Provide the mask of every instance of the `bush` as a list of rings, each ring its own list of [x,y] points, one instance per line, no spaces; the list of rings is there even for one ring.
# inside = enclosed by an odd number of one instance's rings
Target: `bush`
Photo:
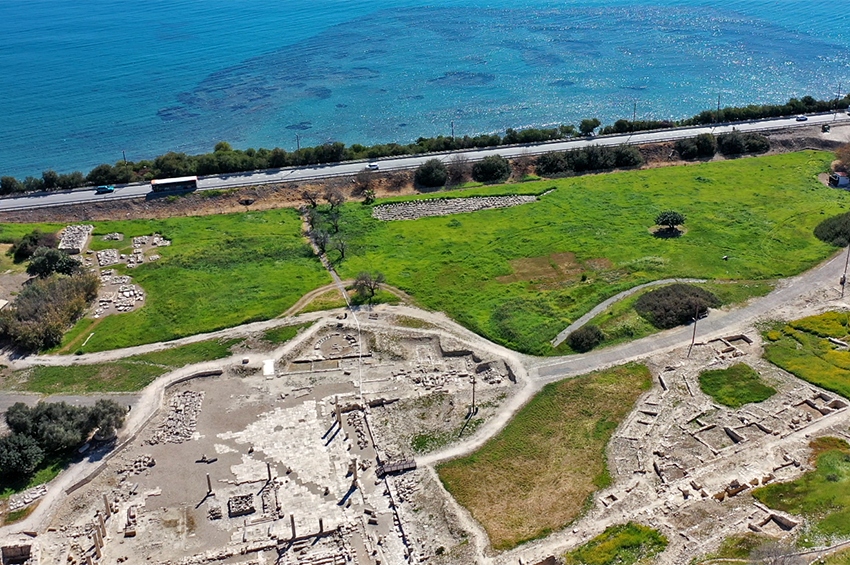
[[[604,340],[604,336],[601,330],[596,325],[585,325],[571,333],[566,339],[566,341],[570,348],[581,353],[589,351],[598,345]]]
[[[683,139],[676,142],[675,147],[681,158],[684,159],[709,158],[715,156],[717,149],[717,139],[710,133],[699,134],[696,138]]]
[[[39,247],[33,255],[31,261],[26,270],[27,274],[44,278],[56,273],[67,275],[71,275],[78,271],[81,267],[81,262],[61,250],[44,247]]]
[[[770,146],[769,140],[765,137],[761,135],[753,133],[747,133],[733,132],[728,134],[724,134],[718,137],[717,142],[717,148],[723,156],[750,153],[763,153],[769,150]]]
[[[435,158],[427,161],[418,167],[415,173],[414,179],[417,184],[426,187],[441,187],[446,184],[448,177],[447,169],[444,163],[440,160]]]
[[[635,311],[654,326],[660,329],[668,329],[693,321],[695,312],[700,316],[707,313],[709,307],[718,307],[720,303],[719,299],[712,293],[699,287],[683,284],[674,284],[642,294],[635,303]]]
[[[53,248],[57,247],[59,239],[56,233],[45,233],[38,229],[35,230],[15,241],[7,253],[13,257],[14,262],[19,263],[24,261],[33,256],[37,249],[42,248]]]
[[[43,279],[38,279],[26,286],[15,298],[12,304],[0,312],[0,331],[17,346],[25,350],[35,351],[52,347],[59,344],[65,329],[82,316],[88,306],[96,298],[100,283],[99,275],[89,272],[81,272],[69,277],[55,274]]]
[[[37,468],[44,458],[44,452],[39,446],[35,439],[26,435],[14,433],[0,439],[0,474],[16,478],[29,475]]]
[[[485,158],[473,165],[472,172],[473,179],[479,182],[496,184],[506,181],[510,176],[512,171],[511,166],[507,159],[498,155],[494,155]]]
[[[819,239],[829,244],[841,247],[847,246],[850,242],[850,212],[828,218],[820,223],[814,230],[814,235]]]
[[[681,225],[685,223],[686,219],[684,215],[678,212],[670,210],[671,211],[664,211],[658,214],[655,218],[655,225],[663,226],[672,231],[677,225]]]
[[[608,170],[619,167],[633,167],[642,165],[644,161],[643,157],[637,147],[625,145],[616,147],[594,146],[563,152],[555,152],[543,154],[537,158],[536,169],[539,174],[546,176],[552,176],[596,170]]]

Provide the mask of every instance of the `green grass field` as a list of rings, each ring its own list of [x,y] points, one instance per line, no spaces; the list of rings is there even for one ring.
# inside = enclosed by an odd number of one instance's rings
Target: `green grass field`
[[[229,340],[209,340],[165,350],[126,358],[116,362],[82,365],[62,366],[38,366],[18,371],[4,379],[2,388],[8,390],[22,390],[46,394],[70,393],[75,394],[98,392],[130,392],[142,389],[158,377],[174,369],[188,365],[223,358],[232,354],[230,350],[244,340],[238,339]],[[297,330],[293,330],[293,337]]]
[[[785,325],[778,325],[763,332],[766,341],[764,358],[772,363],[802,379],[846,397],[850,397],[850,352],[829,342],[827,338],[847,339],[850,334],[848,327],[848,313],[828,312],[821,315],[804,318]]]
[[[774,395],[777,391],[763,382],[757,372],[748,365],[740,363],[724,369],[705,371],[699,375],[700,386],[703,392],[711,396],[715,401],[728,407],[737,408],[745,404],[760,402]]]
[[[614,304],[588,322],[589,325],[595,325],[601,329],[605,337],[604,341],[597,347],[603,347],[613,345],[626,341],[642,338],[660,331],[637,313],[634,308],[634,304],[642,294],[661,288],[655,285],[637,293]],[[724,306],[731,306],[741,304],[752,298],[767,295],[773,288],[773,283],[766,281],[732,281],[698,284],[693,285],[707,290],[715,294]]]
[[[509,549],[525,541],[542,537],[567,525],[580,515],[590,495],[610,482],[605,460],[605,447],[616,427],[631,410],[636,399],[651,386],[650,373],[645,366],[631,364],[548,385],[520,410],[504,429],[474,454],[438,466],[439,476],[446,488],[485,528],[495,549]]]
[[[809,541],[800,545],[829,545],[833,540],[846,539],[850,533],[850,446],[843,440],[835,438],[820,438],[812,442],[812,447],[816,455],[816,469],[808,472],[795,481],[773,484],[754,490],[753,497],[771,508],[806,517],[809,521],[806,536]]]
[[[133,313],[108,316],[94,328],[94,335],[85,347],[85,352],[93,352],[173,339],[275,317],[283,312],[308,291],[330,282],[330,278],[301,235],[301,222],[296,210],[283,209],[260,212],[144,221],[96,222],[92,248],[127,247],[134,236],[159,233],[172,240],[172,246],[159,249],[162,259],[130,270],[119,266],[119,271],[130,275],[147,293],[146,306]],[[125,235],[124,242],[103,242],[99,236],[110,232],[119,232]],[[3,225],[0,237],[4,236],[12,225]],[[30,231],[16,226],[17,233]],[[81,325],[91,324],[82,320]]]
[[[342,231],[352,246],[348,258],[339,265],[340,275],[349,279],[362,270],[378,270],[386,274],[388,283],[405,291],[427,308],[444,311],[473,331],[516,350],[539,354],[555,354],[548,342],[567,325],[607,297],[646,281],[672,277],[692,277],[716,280],[769,280],[799,273],[829,256],[836,249],[814,238],[812,230],[823,218],[843,211],[850,201],[848,193],[823,187],[814,177],[827,169],[833,154],[809,151],[797,153],[677,167],[588,176],[567,179],[478,188],[460,194],[541,193],[553,187],[557,188],[536,203],[511,208],[408,221],[382,222],[372,219],[370,207],[354,203],[344,206]],[[649,232],[657,212],[672,208],[687,215],[687,234],[677,239],[658,239]],[[451,197],[457,194],[442,193],[425,197]]]
[[[656,530],[630,522],[627,524],[609,527],[603,533],[576,549],[564,555],[564,561],[566,565],[638,565],[651,563],[654,557],[665,550],[669,541]]]

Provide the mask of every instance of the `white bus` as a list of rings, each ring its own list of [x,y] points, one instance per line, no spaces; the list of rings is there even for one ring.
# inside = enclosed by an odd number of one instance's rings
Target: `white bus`
[[[197,187],[198,176],[188,176],[184,177],[165,179],[155,179],[151,180],[151,188],[153,192],[159,192],[185,190],[195,190]]]

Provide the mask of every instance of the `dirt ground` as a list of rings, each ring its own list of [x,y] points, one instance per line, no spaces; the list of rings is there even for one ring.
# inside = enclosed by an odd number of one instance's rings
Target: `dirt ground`
[[[221,191],[213,197],[203,192],[191,193],[175,198],[159,197],[147,199],[127,200],[2,213],[2,221],[15,223],[104,221],[120,219],[159,219],[171,217],[208,215],[301,206],[305,203],[301,195],[305,189],[321,193],[331,188],[340,189],[349,201],[362,199],[364,181],[350,176],[300,183],[283,183]],[[772,145],[771,153],[783,153],[808,149],[833,150],[850,141],[850,125],[834,126],[830,133],[823,133],[817,125],[767,133]],[[416,194],[420,192],[413,184],[413,170],[372,173],[367,182],[379,198],[391,196]],[[658,143],[638,146],[646,162],[645,168],[685,165],[689,163],[671,157],[674,143]],[[529,157],[518,157],[515,163],[518,172],[528,169]],[[724,160],[719,154],[712,160]]]

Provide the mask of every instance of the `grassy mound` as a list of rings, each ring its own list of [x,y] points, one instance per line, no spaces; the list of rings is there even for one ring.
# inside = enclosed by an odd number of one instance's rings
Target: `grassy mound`
[[[634,565],[651,563],[653,558],[667,548],[668,540],[656,530],[630,522],[628,524],[609,527],[601,534],[580,547],[566,554],[564,560],[566,565]]]
[[[696,286],[684,284],[671,284],[642,294],[635,303],[635,311],[658,329],[667,329],[686,324],[694,320],[696,316],[706,315],[709,308],[720,306],[720,300],[709,291]]]
[[[716,402],[733,408],[737,408],[745,404],[759,402],[767,399],[776,393],[775,389],[763,383],[760,378],[758,373],[748,365],[740,363],[726,369],[705,371],[699,375],[700,386],[703,392],[711,396]]]
[[[816,470],[808,472],[795,481],[768,485],[753,491],[753,497],[771,508],[806,517],[810,521],[807,526],[809,543],[813,545],[820,543],[827,545],[833,540],[842,539],[850,536],[850,446],[845,441],[834,438],[820,438],[811,444],[816,456]]]
[[[850,397],[850,352],[830,342],[826,338],[848,339],[848,313],[828,312],[821,315],[804,318],[776,328],[769,329],[764,335],[767,341],[764,354],[765,359],[804,380],[846,397]]]
[[[605,463],[605,447],[614,430],[631,410],[636,399],[651,386],[651,377],[647,367],[631,364],[548,385],[520,410],[503,431],[472,455],[438,466],[439,476],[450,493],[471,512],[487,531],[494,549],[508,549],[525,541],[541,537],[565,526],[579,516],[589,496],[596,490],[607,486],[610,480]]]

